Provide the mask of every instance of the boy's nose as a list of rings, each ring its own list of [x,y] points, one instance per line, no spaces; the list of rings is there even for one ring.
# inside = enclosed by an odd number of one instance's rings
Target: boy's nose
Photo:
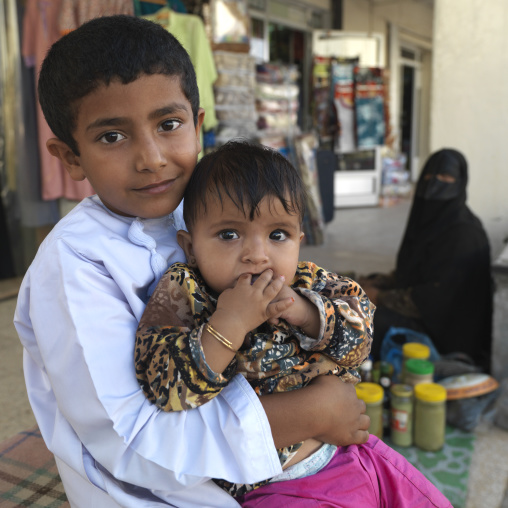
[[[136,171],[148,171],[155,172],[167,164],[167,160],[163,152],[156,139],[146,136],[138,144],[137,150],[136,167]]]

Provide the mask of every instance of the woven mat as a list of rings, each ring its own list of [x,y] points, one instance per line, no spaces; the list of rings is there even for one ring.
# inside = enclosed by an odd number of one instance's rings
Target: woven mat
[[[0,507],[5,508],[23,507],[42,508],[70,508],[58,473],[53,455],[47,450],[38,428],[34,428],[16,435],[0,444]]]
[[[443,449],[437,452],[425,452],[415,447],[404,448],[396,446],[387,439],[387,444],[400,453],[432,482],[448,499],[454,508],[461,508],[465,507],[468,485],[470,464],[474,450],[475,434],[465,432],[448,425],[446,429],[445,444]]]

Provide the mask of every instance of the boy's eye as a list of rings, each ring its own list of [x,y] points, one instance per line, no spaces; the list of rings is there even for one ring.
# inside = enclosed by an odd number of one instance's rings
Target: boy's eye
[[[113,131],[114,132],[109,132],[101,136],[100,139],[101,142],[106,144],[110,144],[115,143],[125,138],[126,137],[121,134]]]
[[[175,119],[171,119],[163,122],[160,126],[160,130],[167,132],[173,131],[174,130],[178,128],[181,124],[181,122]]]
[[[239,238],[238,234],[234,231],[230,230],[226,230],[219,233],[219,238],[223,240],[232,240],[237,239]]]
[[[270,235],[270,239],[272,240],[279,241],[283,241],[287,239],[288,237],[287,233],[281,230],[274,230]]]

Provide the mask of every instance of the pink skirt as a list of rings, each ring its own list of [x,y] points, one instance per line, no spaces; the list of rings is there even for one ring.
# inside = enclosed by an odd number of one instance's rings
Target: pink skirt
[[[402,456],[372,434],[366,444],[338,448],[334,456],[327,466],[315,474],[304,478],[267,484],[237,499],[244,508],[308,508],[312,507],[329,508],[453,508],[451,504],[441,492],[420,472]]]

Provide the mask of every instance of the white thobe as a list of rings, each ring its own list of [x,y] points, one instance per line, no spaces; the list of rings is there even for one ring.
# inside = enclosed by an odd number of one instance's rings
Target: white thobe
[[[71,505],[78,508],[141,507],[175,506],[180,507],[222,507],[239,505],[209,479],[223,478],[231,482],[252,483],[280,474],[281,469],[266,414],[252,388],[240,375],[214,399],[198,409],[166,414],[147,401],[136,380],[133,361],[136,328],[148,298],[147,289],[157,282],[167,264],[185,259],[176,241],[176,230],[183,225],[180,206],[171,216],[162,219],[144,220],[121,217],[107,210],[96,196],[84,200],[58,223],[42,244],[21,285],[14,322],[24,349],[24,370],[29,399],[46,445],[54,453],[62,480]]]

